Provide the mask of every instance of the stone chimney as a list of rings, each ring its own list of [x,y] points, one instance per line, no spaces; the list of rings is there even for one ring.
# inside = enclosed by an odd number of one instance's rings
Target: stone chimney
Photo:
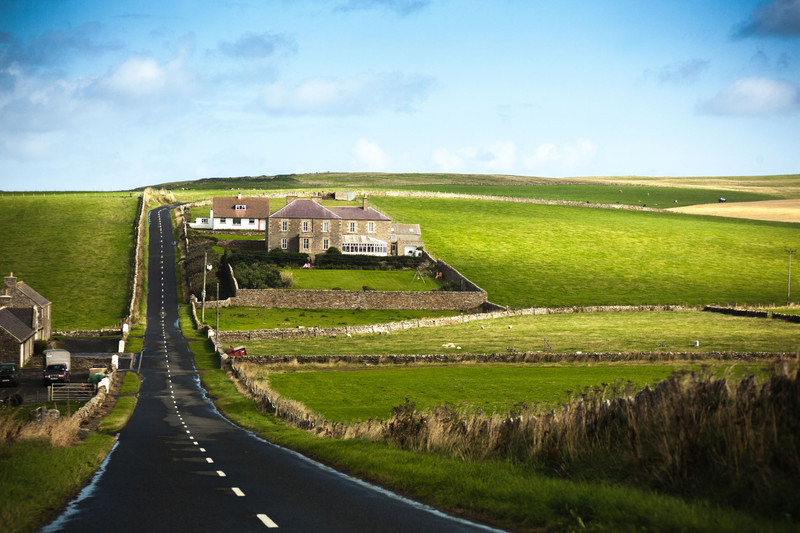
[[[362,199],[362,208],[363,210],[367,210],[368,206],[368,200],[366,196],[365,195]]]
[[[4,278],[4,295],[12,296],[16,289],[17,283],[17,279],[13,275],[13,271],[8,276]]]

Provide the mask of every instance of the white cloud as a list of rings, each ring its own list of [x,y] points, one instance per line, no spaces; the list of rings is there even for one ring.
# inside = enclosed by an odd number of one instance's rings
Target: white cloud
[[[501,141],[494,143],[487,148],[487,151],[491,156],[486,165],[488,169],[498,171],[512,171],[516,161],[516,144],[512,141]]]
[[[523,158],[523,167],[527,169],[540,169],[544,167],[555,168],[563,170],[570,170],[592,160],[595,156],[597,152],[597,146],[591,141],[587,139],[578,139],[577,141],[563,144],[559,146],[554,143],[544,143],[535,148],[533,154]]]
[[[294,86],[278,83],[268,85],[263,89],[260,101],[262,106],[269,112],[284,114],[354,115],[369,114],[385,109],[397,111],[409,111],[414,102],[425,96],[431,83],[430,79],[419,76],[409,76],[396,74],[367,74],[347,79],[329,78],[314,78],[306,80]]]
[[[800,91],[798,87],[787,82],[763,77],[747,77],[738,80],[721,91],[713,98],[700,104],[700,110],[706,113],[724,115],[763,115],[783,113],[797,110],[800,105]]]
[[[451,173],[460,173],[464,168],[464,160],[462,157],[443,148],[437,148],[434,152],[433,157],[434,163],[439,167],[442,172]]]
[[[367,166],[368,170],[373,171],[379,171],[386,170],[389,165],[389,158],[380,146],[376,143],[362,138],[357,141],[353,148],[354,155],[358,158],[359,162]]]
[[[137,56],[130,58],[114,67],[104,76],[97,80],[96,88],[99,93],[114,98],[141,100],[173,95],[185,94],[190,92],[192,84],[190,75],[183,69],[183,62],[180,57],[167,63],[161,63],[154,58]]]
[[[775,36],[800,36],[800,0],[772,0],[758,5],[754,9],[748,20],[737,28],[734,36],[741,37],[746,37],[754,35]]]

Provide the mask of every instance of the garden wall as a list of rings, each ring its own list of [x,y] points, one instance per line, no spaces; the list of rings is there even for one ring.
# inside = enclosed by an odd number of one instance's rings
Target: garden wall
[[[704,311],[737,316],[761,318],[769,318],[787,321],[787,322],[800,323],[800,315],[796,315],[777,313],[766,310],[745,309],[730,307],[706,306],[703,309]]]

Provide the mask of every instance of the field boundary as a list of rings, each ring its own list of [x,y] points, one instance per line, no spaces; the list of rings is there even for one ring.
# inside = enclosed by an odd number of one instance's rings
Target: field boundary
[[[520,316],[608,312],[676,312],[697,310],[701,308],[673,305],[664,306],[598,306],[551,308],[532,308],[513,310],[495,311],[438,318],[410,320],[370,325],[327,328],[286,328],[240,331],[219,331],[219,342],[240,342],[254,340],[306,338],[311,337],[377,333],[384,334],[413,328],[434,327],[478,321]]]
[[[770,319],[776,319],[794,323],[800,323],[800,315],[795,315],[780,313],[776,313],[771,311],[742,308],[713,306],[708,305],[703,307],[703,311],[736,316]]]

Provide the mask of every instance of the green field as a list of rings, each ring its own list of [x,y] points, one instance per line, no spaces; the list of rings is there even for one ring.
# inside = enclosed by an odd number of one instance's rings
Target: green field
[[[716,303],[769,304],[786,299],[786,247],[796,247],[799,238],[796,224],[765,222],[674,214],[456,199],[398,198],[372,198],[372,202],[398,221],[420,223],[426,249],[443,259],[488,292],[490,301],[515,308],[631,304],[701,304]],[[800,269],[793,269],[793,283],[800,283]]]
[[[104,197],[81,195],[25,196],[0,196],[0,225],[3,235],[0,239],[0,272],[4,277],[10,272],[52,302],[52,330],[95,329],[117,325],[127,314],[135,232],[134,226],[139,200],[126,194],[115,197]]]
[[[795,353],[800,347],[800,325],[777,320],[747,318],[695,311],[683,312],[616,312],[512,317],[429,328],[408,329],[394,332],[390,335],[366,334],[332,338],[326,337],[252,341],[244,343],[250,355],[352,355],[474,353],[478,354],[541,351],[547,347],[555,353],[594,352],[688,352],[701,354],[708,352],[782,352]],[[443,347],[447,343],[454,343],[462,349]],[[694,347],[694,341],[699,341],[699,347]]]
[[[777,199],[772,195],[749,192],[714,189],[691,189],[675,187],[647,186],[601,185],[570,183],[572,184],[530,185],[409,185],[386,188],[393,190],[403,190],[517,198],[552,200],[599,204],[616,204],[642,206],[664,209],[699,204],[716,203],[721,196],[729,202],[741,202]]]
[[[335,327],[365,325],[458,315],[459,311],[411,310],[376,310],[364,309],[342,310],[291,309],[244,307],[222,307],[220,311],[220,329],[232,331],[282,328],[307,327]],[[207,310],[206,321],[210,324],[215,318],[215,310]]]
[[[478,408],[487,413],[508,413],[520,402],[544,407],[554,407],[585,388],[606,383],[629,382],[637,389],[657,383],[679,368],[688,368],[688,364],[678,366],[642,364],[584,365],[517,365],[457,364],[435,366],[356,368],[277,372],[264,369],[270,373],[263,375],[273,389],[284,397],[301,402],[308,408],[323,415],[327,420],[349,422],[371,418],[390,418],[394,406],[402,405],[406,399],[415,403],[417,410],[432,409],[439,405],[465,406],[470,410]]]
[[[438,280],[426,276],[422,279],[415,278],[416,271],[410,270],[387,271],[377,270],[350,270],[316,269],[283,269],[284,272],[291,272],[294,284],[292,288],[296,289],[319,290],[363,290],[365,285],[372,290],[387,291],[429,291],[438,289],[440,285]]]

